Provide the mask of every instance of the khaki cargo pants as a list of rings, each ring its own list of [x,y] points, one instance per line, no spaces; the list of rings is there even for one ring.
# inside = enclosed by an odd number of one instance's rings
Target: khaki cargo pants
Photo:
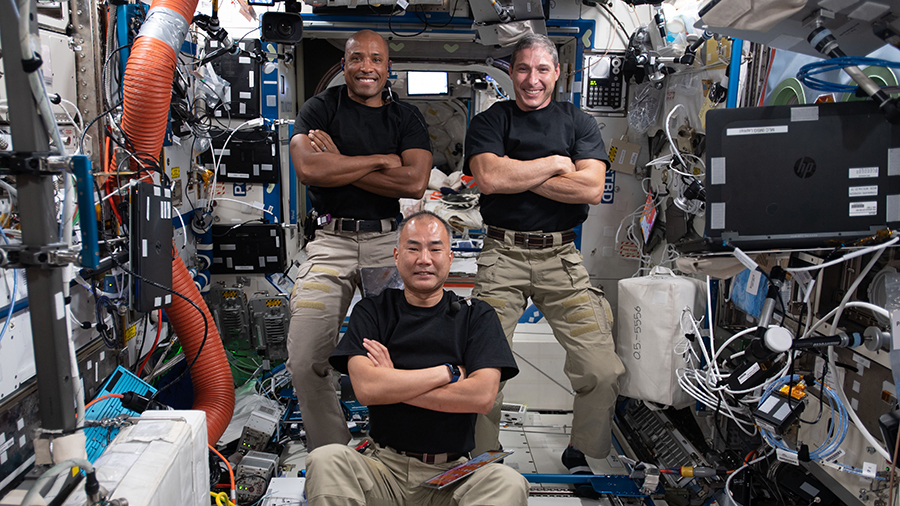
[[[356,505],[360,506],[401,505],[526,506],[529,486],[524,477],[510,467],[500,464],[486,465],[458,483],[439,490],[420,486],[424,481],[465,462],[465,458],[436,465],[426,464],[418,460],[372,444],[363,455],[344,445],[330,445],[318,448],[306,457],[307,478],[305,493],[310,506]]]
[[[613,313],[601,290],[590,285],[588,272],[582,264],[582,256],[573,243],[561,245],[561,238],[555,238],[554,246],[541,249],[528,249],[515,245],[511,231],[507,231],[504,242],[486,237],[483,249],[477,261],[478,267],[473,294],[494,307],[500,319],[506,336],[511,347],[515,327],[525,309],[529,296],[548,321],[557,340],[566,351],[564,370],[575,392],[571,442],[586,455],[596,458],[606,458],[611,448],[611,423],[618,391],[618,379],[625,370],[616,352],[612,335]],[[476,427],[476,446],[474,455],[497,448],[503,396],[502,384],[492,411],[487,416],[479,415]]]
[[[291,374],[307,438],[308,450],[331,443],[346,444],[351,438],[332,383],[331,367],[328,358],[338,343],[340,330],[355,291],[360,282],[360,269],[364,267],[394,266],[393,249],[396,242],[396,232],[391,232],[388,224],[386,232],[334,232],[318,229],[316,239],[307,245],[308,260],[301,266],[291,297],[292,314],[287,342],[289,355],[287,367]]]

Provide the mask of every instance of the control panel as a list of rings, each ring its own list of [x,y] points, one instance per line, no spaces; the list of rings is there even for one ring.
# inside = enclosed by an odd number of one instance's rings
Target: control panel
[[[584,68],[582,100],[586,110],[590,111],[612,113],[625,113],[627,93],[622,67],[624,62],[624,57],[620,55],[589,55],[584,57]]]

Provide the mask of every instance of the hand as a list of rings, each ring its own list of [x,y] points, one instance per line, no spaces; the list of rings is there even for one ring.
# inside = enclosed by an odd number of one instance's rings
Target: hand
[[[376,367],[383,367],[393,369],[394,367],[390,357],[388,349],[378,341],[363,339],[363,345],[367,352],[368,357]]]
[[[385,159],[383,168],[387,169],[397,167],[403,167],[403,162],[402,158],[398,155],[394,154],[386,154],[382,155]]]
[[[317,152],[328,152],[337,154],[341,153],[334,143],[329,134],[322,130],[311,130],[308,134],[312,148]]]
[[[558,155],[551,155],[548,159],[557,169],[557,175],[561,175],[576,172],[576,167],[572,159],[566,156]]]

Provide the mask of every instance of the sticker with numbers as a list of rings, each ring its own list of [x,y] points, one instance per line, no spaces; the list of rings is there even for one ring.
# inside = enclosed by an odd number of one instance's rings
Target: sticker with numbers
[[[875,166],[876,167],[867,167],[849,168],[849,179],[872,178],[877,178],[879,175],[879,167]]]
[[[849,206],[849,217],[866,216],[873,216],[877,215],[878,209],[878,205],[877,201],[868,201],[864,202],[851,202]]]

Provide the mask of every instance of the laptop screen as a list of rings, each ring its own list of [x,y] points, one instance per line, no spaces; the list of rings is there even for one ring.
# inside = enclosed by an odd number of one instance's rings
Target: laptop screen
[[[849,245],[882,229],[900,225],[900,127],[888,123],[872,101],[795,106],[759,107],[709,111],[707,116],[706,229],[706,248],[714,250],[728,249],[728,245],[754,249],[821,247]]]

